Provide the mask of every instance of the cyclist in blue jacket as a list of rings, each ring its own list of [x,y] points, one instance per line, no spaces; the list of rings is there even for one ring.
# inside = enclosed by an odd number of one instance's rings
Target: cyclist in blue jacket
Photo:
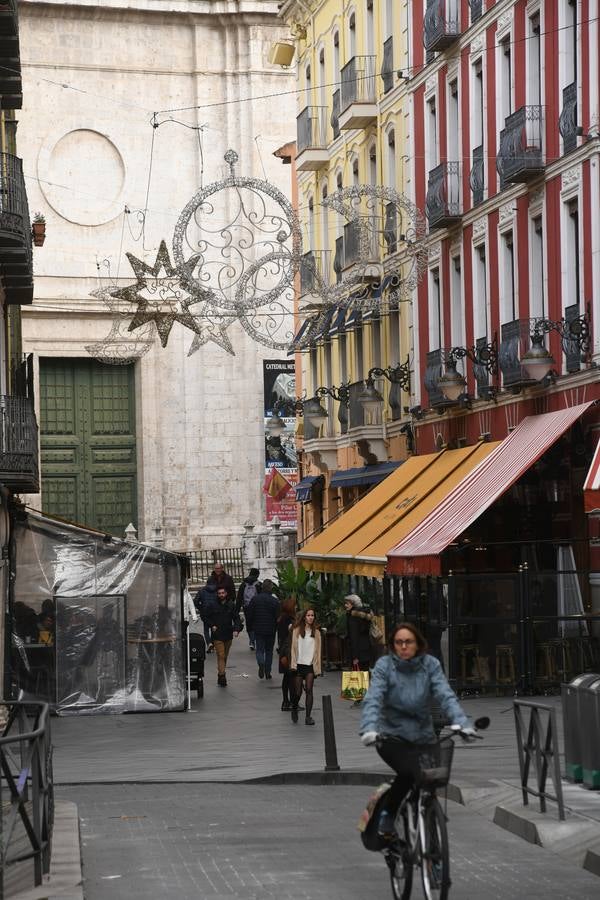
[[[443,672],[439,661],[427,653],[427,641],[415,625],[403,622],[395,626],[389,637],[389,653],[378,660],[373,670],[369,689],[363,701],[360,732],[363,745],[368,746],[375,744],[379,736],[388,735],[401,738],[402,742],[382,742],[377,748],[379,755],[397,774],[389,791],[378,824],[378,831],[383,836],[390,837],[394,832],[394,818],[399,805],[413,784],[418,773],[418,749],[420,745],[432,743],[436,740],[430,708],[430,699],[436,699],[450,722],[460,727],[465,734],[475,734]]]

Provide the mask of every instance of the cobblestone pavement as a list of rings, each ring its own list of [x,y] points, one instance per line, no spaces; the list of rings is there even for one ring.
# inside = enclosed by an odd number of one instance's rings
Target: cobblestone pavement
[[[150,898],[156,900],[352,900],[392,897],[383,857],[363,850],[355,823],[370,790],[366,787],[197,784],[60,787],[59,798],[77,801],[80,814],[85,900]],[[522,841],[456,804],[449,803],[453,887],[451,900],[513,900],[520,897],[529,900],[598,900],[598,879],[541,848]],[[423,897],[419,883],[412,896]]]

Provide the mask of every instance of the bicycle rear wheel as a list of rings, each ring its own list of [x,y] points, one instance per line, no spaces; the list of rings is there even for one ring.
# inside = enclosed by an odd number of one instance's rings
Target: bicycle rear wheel
[[[446,822],[444,814],[437,798],[432,797],[423,811],[424,825],[424,838],[421,842],[421,871],[424,894],[427,900],[447,900],[450,884],[449,849]]]
[[[394,900],[408,900],[411,894],[413,878],[413,861],[410,855],[410,836],[408,826],[406,807],[397,814],[395,825],[398,838],[386,853],[386,861],[389,867],[391,884]]]

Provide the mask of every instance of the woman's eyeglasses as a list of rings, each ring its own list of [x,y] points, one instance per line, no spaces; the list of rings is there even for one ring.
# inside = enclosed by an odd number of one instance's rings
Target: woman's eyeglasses
[[[408,647],[413,645],[417,643],[415,639],[409,639],[405,640],[401,639],[394,639],[394,644],[403,647]]]

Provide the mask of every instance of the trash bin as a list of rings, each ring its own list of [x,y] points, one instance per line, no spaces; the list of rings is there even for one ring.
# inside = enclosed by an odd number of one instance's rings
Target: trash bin
[[[600,678],[597,673],[587,673],[576,677],[568,684],[562,684],[561,688],[565,757],[565,776],[569,781],[579,782],[583,781],[582,756],[582,733],[581,690]]]
[[[591,789],[600,789],[600,675],[592,683],[578,689],[580,693],[580,708],[582,720],[585,725],[581,732],[583,783],[584,787]]]

